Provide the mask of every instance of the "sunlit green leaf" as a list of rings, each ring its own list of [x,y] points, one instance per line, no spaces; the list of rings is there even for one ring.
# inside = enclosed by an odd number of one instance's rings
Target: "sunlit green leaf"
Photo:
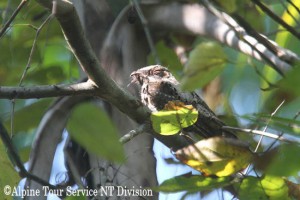
[[[116,161],[121,162],[124,158],[123,147],[119,142],[117,132],[115,127],[105,112],[100,109],[94,105],[90,104],[83,104],[75,108],[69,120],[67,127],[69,132],[71,136],[75,140],[89,151],[112,161]]]
[[[181,81],[181,86],[183,90],[195,90],[196,88],[200,88],[212,80],[218,75],[222,72],[224,65],[227,61],[226,56],[221,46],[214,42],[204,42],[195,47],[190,54],[188,64],[184,70],[184,74]]]
[[[271,200],[286,200],[290,199],[288,196],[288,188],[285,183],[283,179],[279,177],[267,176],[261,178],[255,177],[248,177],[244,178],[241,184],[238,188],[238,193],[239,199],[243,200],[250,199]]]
[[[183,176],[179,176],[167,180],[154,189],[155,191],[170,192],[186,191],[191,192],[203,191],[210,190],[226,186],[231,184],[232,178],[230,177],[226,177],[216,178],[200,176],[195,176],[187,177]]]
[[[197,121],[198,117],[198,111],[190,105],[178,105],[180,106],[175,106],[174,109],[170,110],[171,109],[165,109],[161,111],[153,112],[151,115],[151,120],[153,129],[158,133],[162,135],[172,135],[176,134],[183,128],[184,128],[188,127],[192,125]]]

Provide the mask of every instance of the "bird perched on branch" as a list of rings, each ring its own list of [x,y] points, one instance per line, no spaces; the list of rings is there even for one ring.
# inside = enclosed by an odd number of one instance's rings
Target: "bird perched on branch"
[[[141,86],[141,100],[143,104],[149,108],[152,112],[163,110],[165,106],[169,102],[178,102],[182,103],[186,105],[192,105],[198,112],[198,118],[195,124],[182,130],[186,133],[191,133],[194,135],[200,136],[203,138],[207,138],[217,136],[222,136],[235,138],[236,136],[231,132],[226,130],[222,130],[222,126],[226,125],[222,121],[218,119],[216,115],[198,95],[197,93],[193,92],[185,92],[180,90],[179,83],[176,79],[170,72],[167,68],[159,65],[152,65],[140,69],[131,73],[131,77],[132,79],[131,83],[135,83]]]

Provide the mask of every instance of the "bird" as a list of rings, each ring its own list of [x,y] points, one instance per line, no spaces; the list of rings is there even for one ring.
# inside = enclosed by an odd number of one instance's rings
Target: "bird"
[[[140,98],[142,103],[146,106],[153,112],[162,111],[169,102],[179,102],[185,105],[192,105],[198,112],[198,117],[196,122],[192,125],[186,128],[183,128],[182,131],[191,138],[193,139],[197,138],[197,140],[207,138],[219,136],[232,138],[236,138],[236,134],[230,131],[221,128],[225,125],[209,107],[196,92],[182,91],[180,88],[180,84],[168,69],[166,67],[156,64],[158,65],[152,65],[141,68],[131,73],[131,83],[134,83],[140,86]]]

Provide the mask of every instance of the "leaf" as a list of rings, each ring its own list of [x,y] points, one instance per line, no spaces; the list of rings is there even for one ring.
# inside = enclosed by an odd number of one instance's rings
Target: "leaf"
[[[159,41],[156,45],[155,47],[157,51],[157,53],[160,59],[161,63],[161,65],[165,66],[169,67],[168,68],[176,78],[177,72],[182,70],[183,68],[183,67],[178,57],[175,52],[171,49],[167,47],[163,41]],[[152,54],[150,54],[148,58],[148,63],[152,63],[150,64],[156,63],[156,62]]]
[[[169,101],[169,102],[165,107],[163,110],[156,112],[151,113],[151,120],[154,131],[162,135],[173,135],[179,133],[179,131],[194,124],[197,121],[198,117],[198,111],[191,105],[185,105],[181,102]]]
[[[178,176],[167,180],[162,183],[157,187],[152,189],[156,191],[166,192],[170,192],[187,191],[192,193],[193,192],[210,190],[223,187],[231,184],[233,178],[229,177],[207,177],[196,175],[188,177],[184,176]]]
[[[12,188],[18,185],[18,183],[20,179],[17,172],[16,172],[11,163],[1,139],[0,140],[0,178],[0,186],[1,190],[0,195],[0,199],[8,199],[8,196],[4,195],[3,190],[6,185],[10,186]]]
[[[212,80],[218,75],[220,74],[224,67],[224,65],[227,61],[226,56],[221,46],[214,42],[204,42],[195,47],[193,51],[190,54],[189,60],[187,65],[184,70],[184,74],[181,81],[181,87],[183,90],[187,90],[191,91],[196,89],[202,87]]]
[[[286,23],[291,26],[295,26],[297,25],[297,21],[300,17],[298,9],[300,6],[300,2],[297,0],[291,0],[289,4],[287,4],[287,7],[281,18]],[[287,47],[287,43],[291,40],[294,41],[292,37],[291,38],[292,34],[288,31],[280,31],[277,35],[275,41],[277,44],[283,47]],[[278,30],[284,29],[280,24],[278,27]]]
[[[290,199],[288,196],[288,188],[283,179],[279,177],[270,176],[266,176],[261,178],[255,177],[248,177],[244,178],[238,190],[238,193],[239,199],[251,199],[270,200],[281,200]]]
[[[245,168],[253,159],[254,155],[250,150],[248,144],[240,140],[236,139],[220,137],[212,137],[214,138],[205,139],[181,149],[177,150],[175,153],[176,158],[182,162],[203,173],[206,175],[215,175],[221,177],[230,175],[236,173],[241,170]]]
[[[293,68],[293,69],[286,73],[284,78],[279,81],[278,80],[278,84],[280,88],[280,89],[286,92],[289,92],[295,95],[295,96],[299,96],[300,94],[300,88],[298,87],[294,87],[300,85],[300,81],[299,77],[300,71],[300,65]]]
[[[119,144],[117,132],[115,127],[105,112],[100,109],[94,105],[86,103],[78,106],[74,110],[68,122],[67,127],[71,137],[84,147],[90,152],[103,157],[111,161],[115,161],[120,162],[124,160],[124,154],[122,146],[120,142]]]
[[[20,157],[23,162],[27,162],[29,159],[29,157],[31,149],[32,144],[35,134],[36,133],[33,132],[29,133],[20,133],[13,136],[12,140],[13,144],[16,148],[18,151]]]
[[[278,176],[296,176],[300,170],[300,164],[299,166],[300,160],[300,156],[298,156],[300,151],[300,146],[291,144],[283,144],[279,146],[278,152],[271,161],[270,166],[266,169],[266,173],[271,175]]]
[[[216,1],[227,13],[231,13],[235,12],[237,8],[236,1],[237,0],[229,0],[225,1],[221,0],[216,0]]]
[[[15,133],[22,132],[31,132],[29,131],[37,127],[42,117],[45,112],[49,106],[51,101],[50,99],[43,99],[45,100],[40,100],[36,102],[22,108],[18,110],[14,113],[14,131]],[[7,131],[10,132],[10,118],[6,119],[4,123],[5,127],[7,127]]]

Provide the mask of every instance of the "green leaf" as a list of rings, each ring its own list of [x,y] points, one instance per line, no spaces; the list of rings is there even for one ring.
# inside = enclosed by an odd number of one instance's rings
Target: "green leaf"
[[[237,8],[236,1],[237,0],[229,0],[225,1],[221,0],[216,0],[216,1],[226,12],[230,13],[235,12]]]
[[[250,199],[271,200],[281,200],[290,199],[288,196],[288,188],[285,183],[283,179],[279,177],[267,176],[261,178],[255,177],[248,177],[244,178],[239,188],[238,189],[238,193],[239,199],[243,200],[244,199]]]
[[[15,170],[9,159],[5,148],[3,144],[1,138],[0,141],[0,170],[0,189],[1,187],[0,194],[0,199],[11,199],[3,193],[3,190],[6,185],[10,186],[12,188],[18,185],[18,183],[20,179],[17,172]]]
[[[278,84],[281,90],[285,92],[291,92],[289,93],[296,95],[294,96],[299,96],[300,94],[300,87],[294,87],[300,85],[300,81],[299,77],[300,71],[300,65],[298,66],[297,66],[285,74],[285,77],[278,82]]]
[[[123,149],[121,143],[119,143],[117,131],[114,125],[109,118],[106,113],[94,105],[86,103],[78,106],[74,110],[71,116],[67,125],[68,130],[72,138],[75,140],[89,151],[103,157],[108,160],[120,162],[124,160],[124,156]]]
[[[14,113],[14,131],[15,133],[22,132],[30,132],[30,130],[37,128],[42,117],[49,106],[51,101],[50,99],[43,99],[45,100],[40,100],[25,107],[18,110]],[[6,127],[7,127],[7,131],[10,132],[10,118],[4,121],[5,128]]]
[[[13,144],[16,148],[18,151],[20,157],[23,162],[25,162],[29,160],[29,157],[31,149],[32,144],[35,134],[36,133],[33,132],[29,133],[19,133],[13,136],[12,140]]]
[[[151,118],[152,126],[155,131],[156,132],[162,135],[172,135],[176,134],[183,128],[184,128],[188,127],[192,125],[197,121],[198,117],[198,111],[190,105],[179,105],[181,106],[177,106],[172,110],[167,110],[165,109],[161,111],[151,113]]]
[[[167,47],[163,41],[159,41],[156,45],[155,48],[156,46],[157,53],[160,59],[161,63],[161,65],[166,66],[167,66],[174,76],[177,77],[178,73],[179,70],[180,72],[183,68],[183,67],[178,57],[175,52],[171,49]],[[152,64],[156,62],[152,54],[150,54],[148,58],[148,63]]]
[[[189,177],[184,176],[180,176],[169,179],[165,181],[157,187],[152,189],[156,190],[154,191],[169,192],[173,192],[184,191],[193,192],[210,190],[226,186],[231,184],[233,178],[229,177],[225,177],[215,178],[212,177],[196,176],[197,175]]]
[[[279,146],[279,148],[278,152],[274,158],[272,159],[270,164],[266,170],[266,173],[271,175],[278,176],[296,176],[300,170],[300,164],[299,166],[300,160],[300,156],[298,156],[300,151],[300,146],[291,144],[283,144]]]
[[[221,73],[227,60],[226,56],[221,46],[214,42],[204,42],[195,47],[195,48],[190,54],[190,55],[187,67],[184,70],[184,74],[181,81],[181,87],[183,90],[187,90],[191,91],[196,89],[202,87],[212,80]]]

